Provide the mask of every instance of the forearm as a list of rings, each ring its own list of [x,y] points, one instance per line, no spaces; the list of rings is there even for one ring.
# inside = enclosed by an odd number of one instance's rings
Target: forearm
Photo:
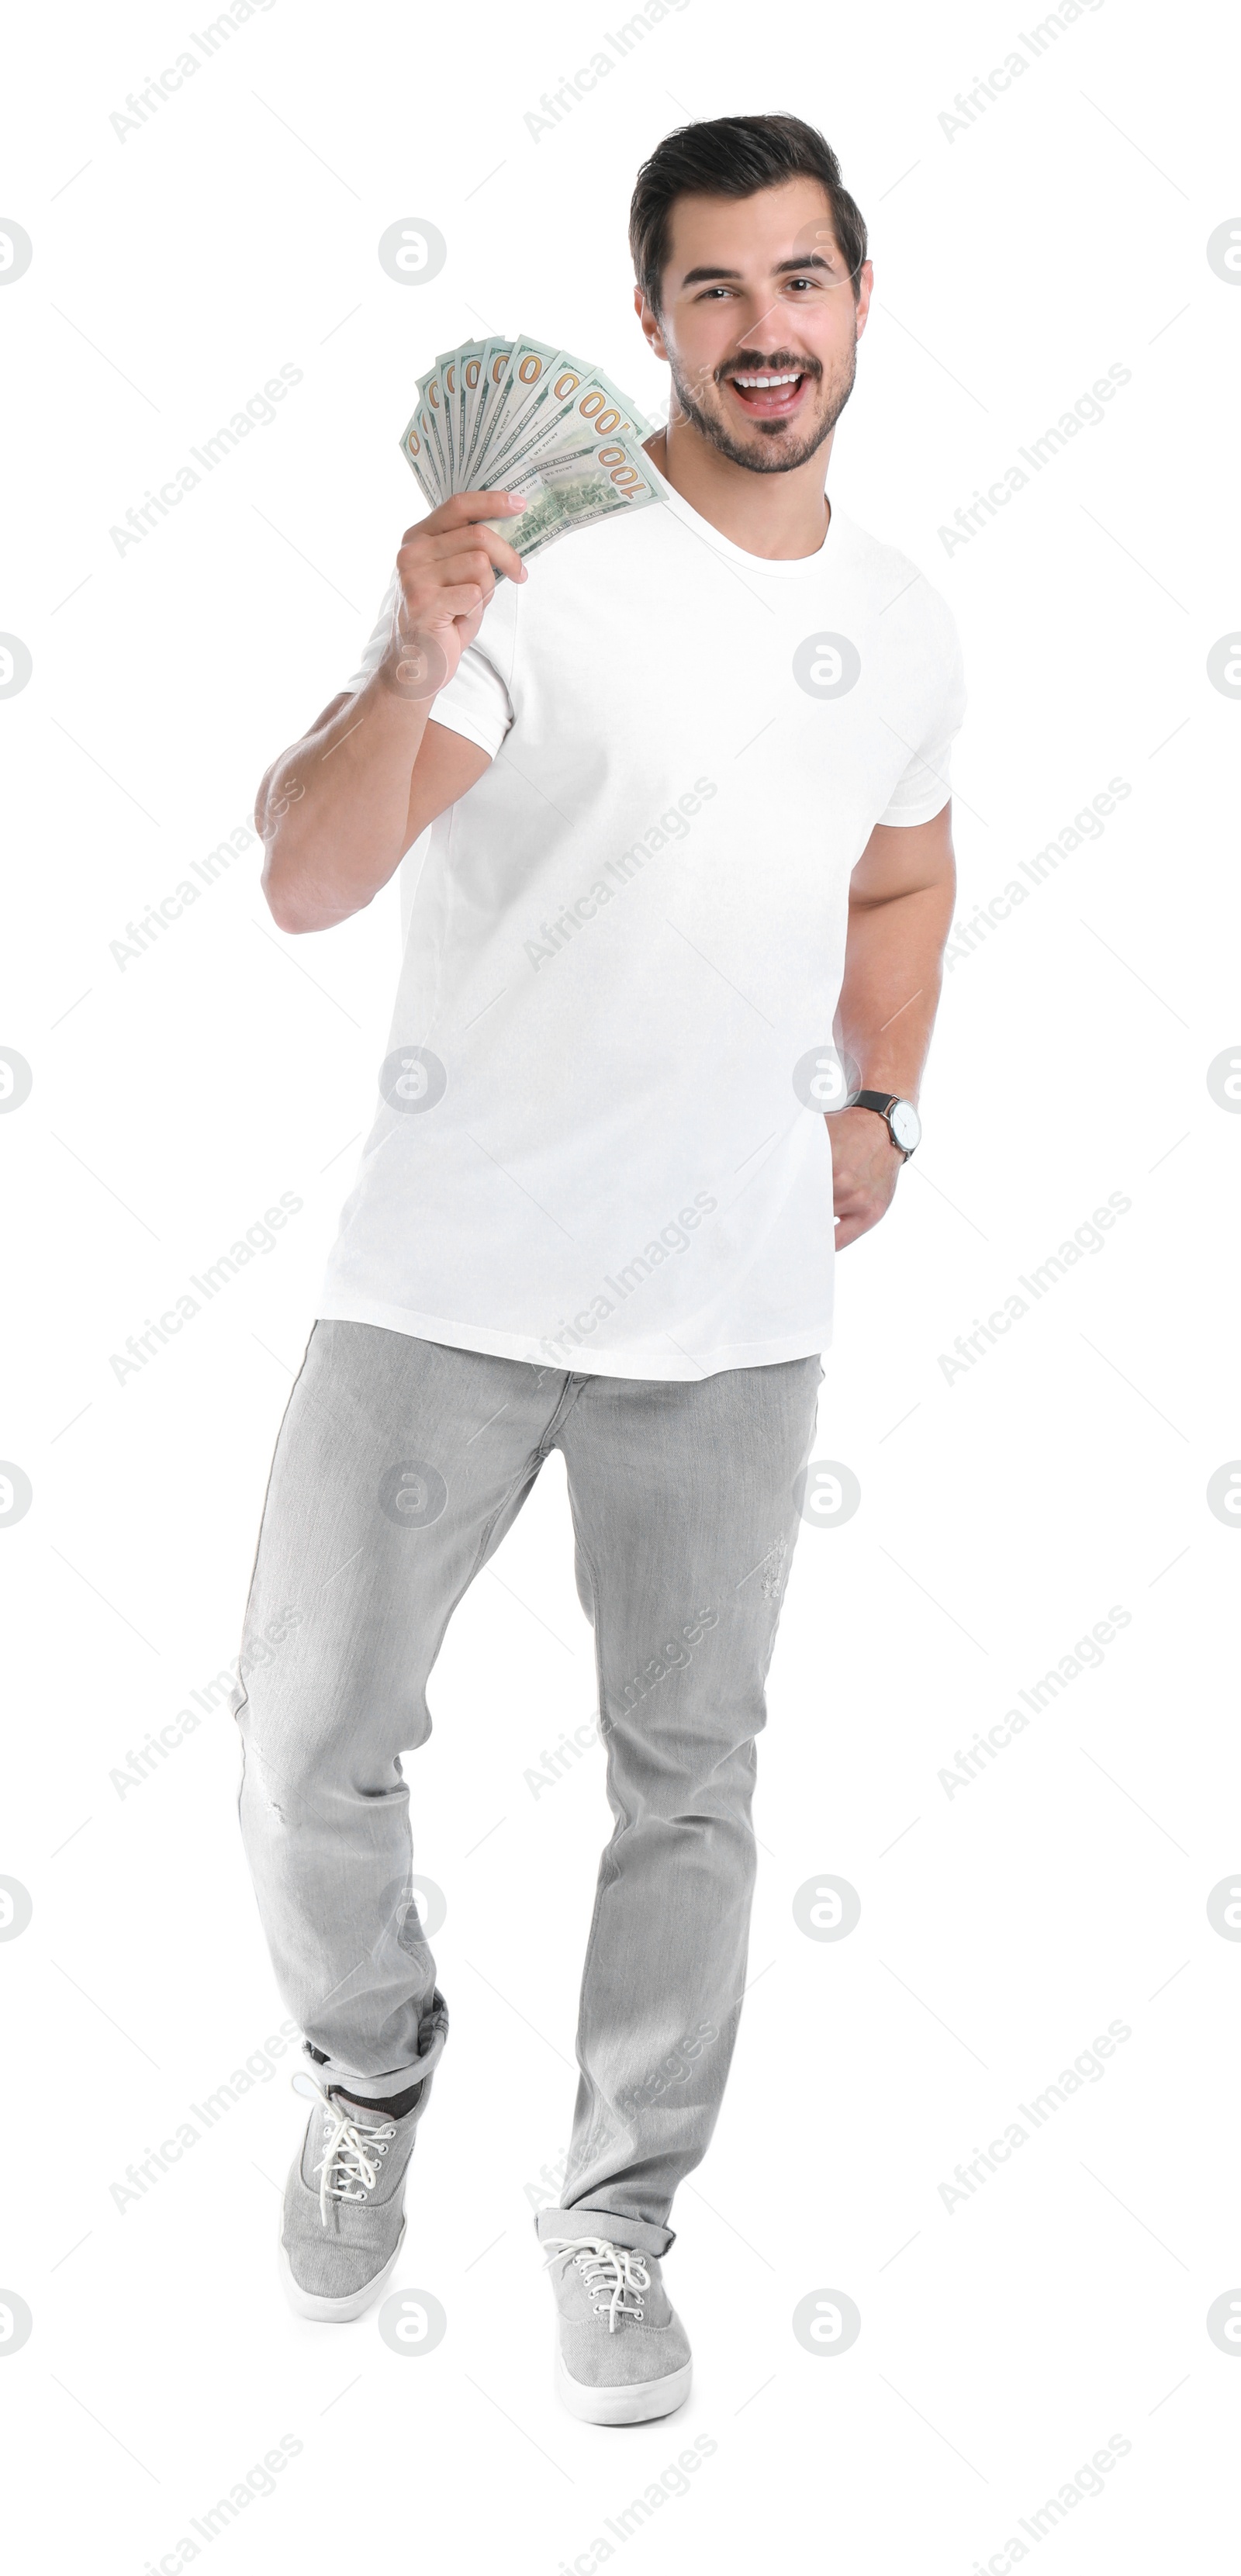
[[[376,675],[332,716],[283,754],[263,782],[255,818],[264,843],[263,889],[275,921],[287,931],[327,928],[363,908],[392,876],[406,848],[412,772],[435,701],[400,696]]]
[[[328,928],[364,907],[390,878],[418,832],[472,783],[488,758],[471,745],[466,758],[424,753],[417,790],[413,778],[436,697],[412,694],[417,682],[439,689],[451,678],[476,634],[498,571],[519,582],[527,578],[521,558],[491,523],[499,513],[519,514],[526,504],[500,491],[457,494],[405,534],[396,559],[396,599],[388,645],[378,670],[357,695],[332,703],[303,739],[280,757],[261,784],[255,821],[265,846],[263,886],[274,920],[288,932]]]
[[[837,1016],[836,1041],[842,1053],[855,1059],[864,1088],[887,1091],[915,1101],[928,1051],[942,982],[942,958],[952,919],[954,881],[950,878],[879,901],[851,901],[845,967]]]

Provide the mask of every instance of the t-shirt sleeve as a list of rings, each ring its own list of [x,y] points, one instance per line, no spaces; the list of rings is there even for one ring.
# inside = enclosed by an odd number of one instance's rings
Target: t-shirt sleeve
[[[476,642],[467,647],[451,680],[436,695],[430,711],[433,720],[468,738],[494,758],[515,716],[507,688],[492,662]],[[345,685],[350,695],[365,686],[378,667],[390,639],[398,584],[393,574],[358,669]]]
[[[885,826],[910,826],[929,821],[943,809],[951,795],[950,748],[962,724],[967,702],[963,658],[954,623],[950,622],[942,644],[944,681],[935,715],[917,746],[911,746],[911,757],[896,785],[889,806],[877,820]]]

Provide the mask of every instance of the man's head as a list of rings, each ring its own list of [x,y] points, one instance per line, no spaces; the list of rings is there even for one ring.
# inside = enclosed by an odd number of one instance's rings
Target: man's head
[[[867,316],[871,279],[865,220],[841,181],[838,160],[821,134],[798,118],[784,114],[722,119],[682,127],[665,138],[639,172],[629,218],[636,308],[652,350],[670,364],[675,401],[704,438],[735,464],[756,472],[785,472],[805,463],[829,436],[853,387],[857,344]],[[774,376],[787,381],[755,385],[752,378]]]

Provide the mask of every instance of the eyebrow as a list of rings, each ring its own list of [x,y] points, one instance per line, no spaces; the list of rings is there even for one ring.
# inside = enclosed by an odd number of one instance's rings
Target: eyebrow
[[[725,281],[739,281],[742,273],[732,269],[715,266],[700,266],[686,272],[681,281],[682,287],[702,282]],[[830,269],[833,263],[815,251],[801,258],[789,258],[777,263],[772,273],[776,275],[812,268]]]

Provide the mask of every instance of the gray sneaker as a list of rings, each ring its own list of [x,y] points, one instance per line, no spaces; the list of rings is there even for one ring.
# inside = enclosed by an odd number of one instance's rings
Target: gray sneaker
[[[667,2416],[682,2405],[689,2393],[692,2369],[688,2338],[667,2297],[657,2257],[618,2245],[603,2236],[546,2239],[559,2313],[559,2340],[555,2387],[570,2412],[583,2421],[607,2425],[629,2424]]]
[[[398,2262],[405,2230],[403,2203],[405,2179],[426,2090],[403,2118],[394,2120],[346,2101],[335,2087],[325,2091],[304,2071],[293,2076],[294,2090],[315,2100],[300,2157],[293,2162],[286,2186],[280,2244],[280,2268],[286,2294],[297,2314],[319,2321],[351,2321],[374,2301]]]

